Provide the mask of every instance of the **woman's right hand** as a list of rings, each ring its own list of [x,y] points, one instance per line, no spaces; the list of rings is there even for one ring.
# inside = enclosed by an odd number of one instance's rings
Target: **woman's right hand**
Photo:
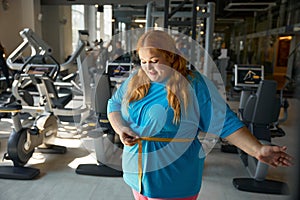
[[[136,133],[132,131],[129,127],[125,126],[121,128],[120,127],[118,134],[122,143],[125,145],[132,146],[136,144],[139,138]]]
[[[136,144],[139,138],[139,136],[134,132],[133,132],[131,128],[127,126],[122,117],[120,112],[116,111],[117,112],[112,112],[108,114],[108,118],[110,122],[110,123],[115,131],[119,136],[121,141],[124,145],[132,146]]]

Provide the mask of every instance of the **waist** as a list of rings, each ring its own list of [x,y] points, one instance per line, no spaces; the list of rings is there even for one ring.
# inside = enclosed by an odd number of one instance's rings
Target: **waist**
[[[170,138],[152,137],[140,137],[138,140],[138,173],[139,191],[141,194],[142,190],[142,179],[143,173],[142,164],[142,160],[143,148],[142,141],[162,142],[191,142],[197,138]]]

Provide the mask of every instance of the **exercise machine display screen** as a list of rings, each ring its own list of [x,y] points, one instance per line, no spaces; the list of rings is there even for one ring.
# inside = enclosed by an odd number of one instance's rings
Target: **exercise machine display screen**
[[[28,71],[27,69],[27,74],[40,75],[52,77],[55,72],[56,68],[57,67],[50,65],[46,66],[29,66]]]
[[[241,65],[235,64],[235,86],[240,87],[258,87],[260,81],[264,79],[264,66],[262,65]]]
[[[123,76],[124,74],[128,74],[132,69],[132,63],[108,63],[106,66],[106,73],[110,75],[111,76]]]

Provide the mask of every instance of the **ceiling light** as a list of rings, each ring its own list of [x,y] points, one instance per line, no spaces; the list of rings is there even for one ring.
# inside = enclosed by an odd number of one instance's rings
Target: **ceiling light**
[[[134,22],[137,23],[146,23],[146,19],[135,19]]]
[[[271,7],[276,6],[276,3],[272,2],[250,2],[248,3],[244,2],[241,2],[237,3],[229,3],[224,9],[224,10],[229,11],[265,11],[270,9]]]
[[[283,36],[279,37],[279,40],[291,40],[292,38],[292,36]]]

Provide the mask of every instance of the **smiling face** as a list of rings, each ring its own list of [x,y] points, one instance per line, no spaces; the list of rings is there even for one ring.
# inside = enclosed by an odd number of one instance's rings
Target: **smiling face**
[[[141,48],[139,51],[139,56],[141,60],[141,66],[143,71],[144,71],[151,81],[156,82],[162,82],[166,80],[170,77],[172,69],[170,68],[171,64],[163,54],[163,53],[159,51],[152,48]]]

